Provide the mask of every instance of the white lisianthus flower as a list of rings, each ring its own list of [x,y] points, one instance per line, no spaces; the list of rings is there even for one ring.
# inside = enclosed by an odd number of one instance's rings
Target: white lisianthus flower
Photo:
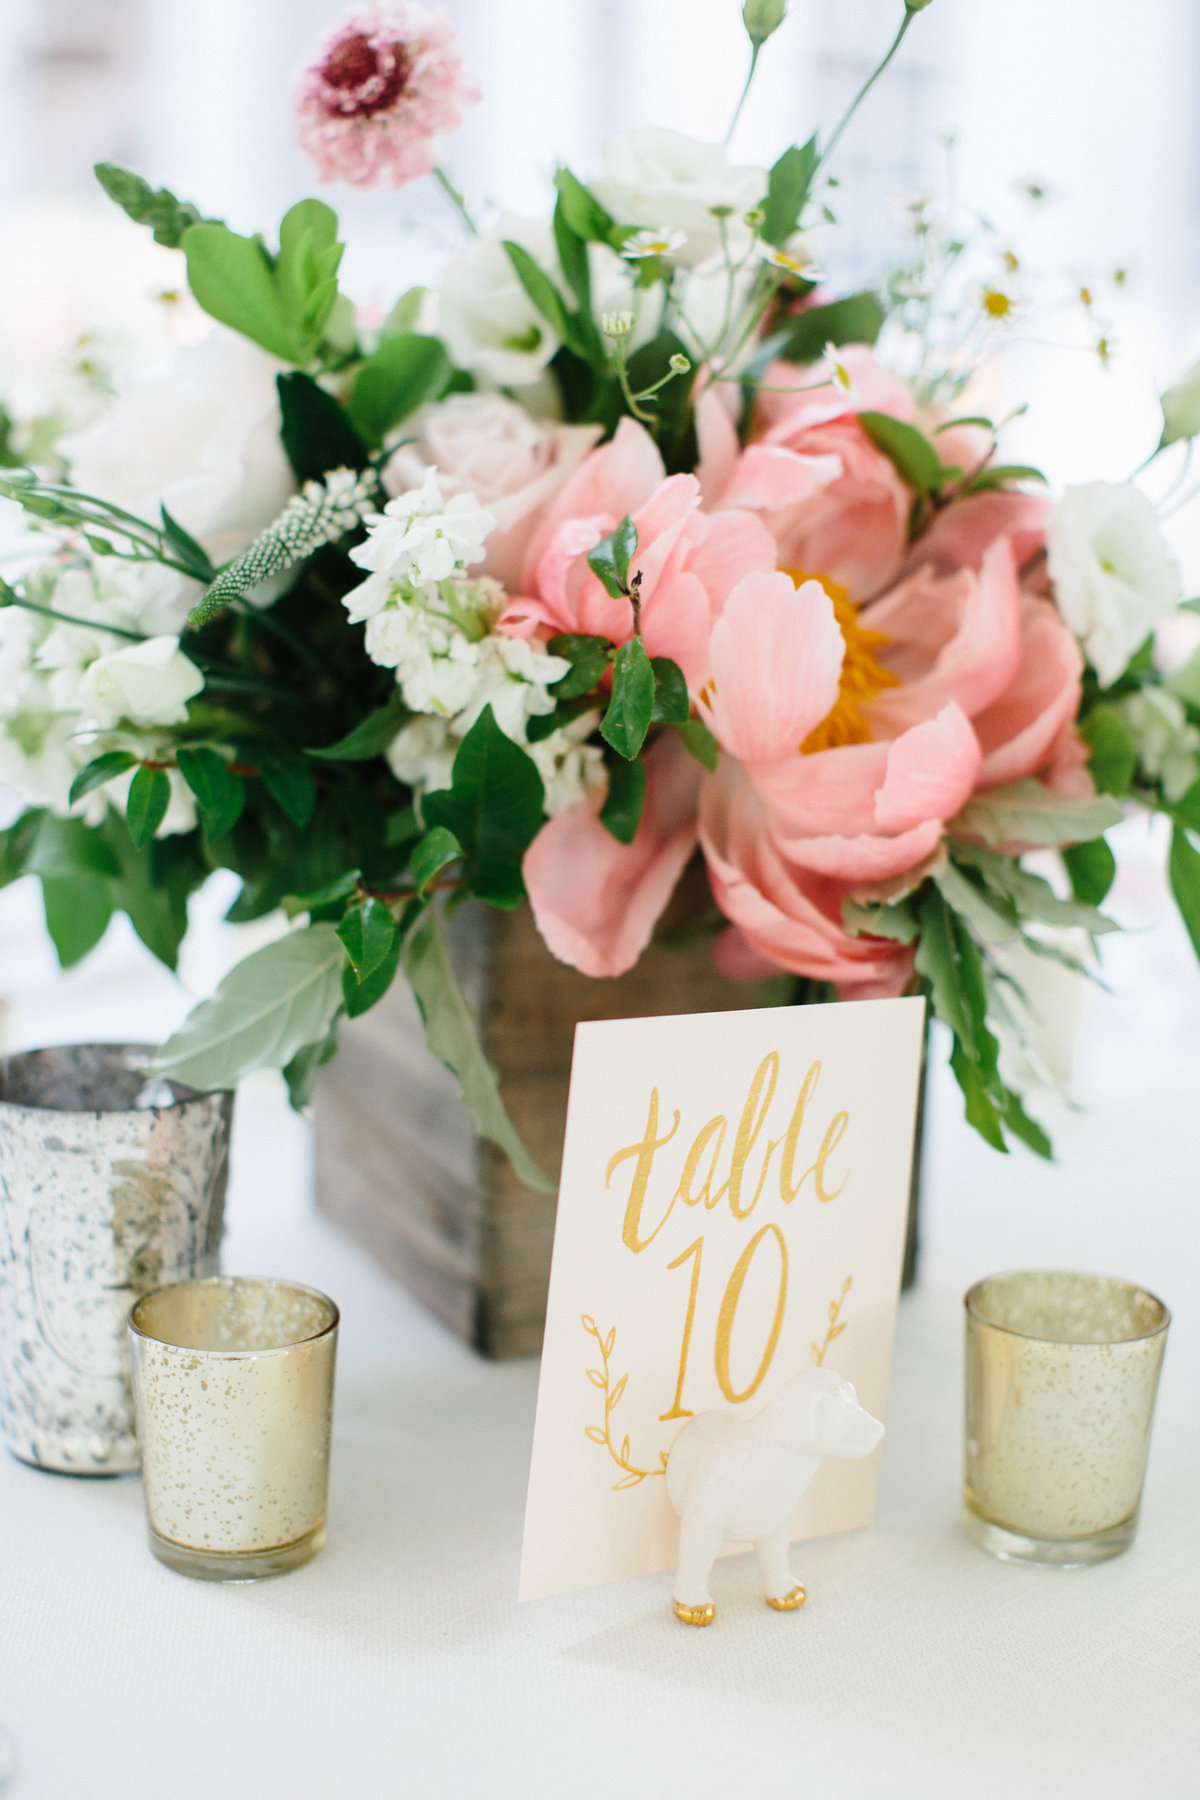
[[[277,517],[297,485],[280,440],[280,410],[275,377],[286,366],[236,332],[218,327],[199,343],[182,351],[170,372],[130,388],[94,426],[59,441],[76,487],[158,523],[160,501],[219,563],[237,554]]]
[[[168,726],[187,722],[187,701],[203,690],[204,675],[179,648],[179,638],[162,635],[100,657],[88,666],[81,681],[81,702],[92,722],[101,730],[111,729],[123,720],[142,726]]]
[[[767,190],[767,174],[759,168],[731,165],[723,145],[702,142],[676,131],[654,128],[624,134],[606,142],[601,168],[590,184],[597,197],[619,223],[646,229],[664,237],[681,232],[687,241],[673,252],[673,260],[685,265],[701,264],[720,251],[722,233],[713,209],[723,210],[730,248],[742,248],[748,239],[743,217],[758,206]]]
[[[438,293],[438,330],[457,364],[499,387],[520,388],[536,383],[560,345],[560,339],[529,299],[503,246],[505,238],[520,243],[544,269],[555,267],[554,248],[547,227],[505,217],[498,233],[478,238],[444,274]]]
[[[1072,633],[1081,640],[1103,687],[1112,685],[1156,624],[1174,614],[1183,594],[1178,566],[1164,541],[1155,508],[1146,496],[1130,485],[1098,482],[1067,489],[1050,517],[1047,532],[1048,566],[1060,611]]]
[[[383,513],[367,517],[368,540],[350,551],[351,559],[360,566],[395,583],[417,586],[443,581],[484,558],[486,537],[496,524],[495,515],[481,506],[471,492],[458,492],[444,499],[435,467],[428,470],[423,486],[386,503]]]

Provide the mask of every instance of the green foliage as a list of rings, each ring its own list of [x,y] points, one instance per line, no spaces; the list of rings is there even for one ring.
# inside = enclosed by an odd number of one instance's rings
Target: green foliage
[[[149,226],[156,242],[170,248],[180,248],[187,230],[200,223],[215,224],[220,222],[206,219],[193,204],[181,201],[166,188],[153,189],[148,182],[134,172],[112,163],[100,162],[94,165],[94,173],[107,195],[137,223]]]
[[[691,756],[710,772],[715,772],[719,759],[719,747],[716,739],[704,722],[698,719],[691,719],[676,726],[680,738]]]
[[[1012,464],[1008,465],[989,465],[973,477],[970,483],[970,491],[974,492],[994,490],[1025,482],[1034,482],[1047,486],[1047,478],[1041,470],[1029,465]]]
[[[1099,837],[1091,841],[1067,847],[1062,851],[1062,858],[1076,900],[1088,906],[1100,906],[1110,890],[1116,873],[1116,858],[1104,837]]]
[[[763,207],[765,218],[759,234],[765,242],[777,247],[782,246],[796,230],[806,204],[818,161],[817,141],[814,134],[803,147],[793,145],[782,153],[769,172],[767,193]],[[830,308],[816,309],[825,312]]]
[[[504,240],[503,245],[521,285],[535,309],[549,324],[557,337],[577,355],[589,362],[596,361],[596,347],[592,337],[583,325],[581,315],[569,313],[563,298],[558,289],[526,249],[511,240]]]
[[[621,756],[631,760],[640,753],[652,720],[655,698],[655,674],[640,638],[634,637],[617,649],[612,664],[612,694],[600,727],[601,736]]]
[[[628,356],[626,371],[631,392],[640,397],[642,409],[652,408],[655,416],[650,429],[657,443],[669,473],[693,470],[698,456],[691,405],[693,380],[687,371],[690,361],[686,345],[673,331],[664,331]],[[679,373],[679,358],[687,366]]]
[[[284,1068],[299,1051],[326,1038],[341,1003],[341,973],[345,958],[342,945],[332,924],[318,922],[289,933],[248,956],[225,977],[215,995],[199,1004],[153,1059],[152,1070],[204,1090],[232,1087],[246,1075],[264,1068]]]
[[[382,754],[392,742],[408,715],[409,711],[398,688],[394,688],[384,706],[369,713],[345,737],[324,748],[308,748],[307,755],[323,760],[355,762],[370,760]]]
[[[496,1074],[484,1055],[472,1016],[453,972],[435,906],[424,910],[405,942],[402,952],[403,965],[422,1015],[428,1048],[458,1079],[463,1101],[472,1113],[479,1131],[506,1152],[520,1180],[538,1192],[551,1193],[554,1189],[526,1151],[502,1104]]]
[[[1191,366],[1179,380],[1163,393],[1160,401],[1163,421],[1159,450],[1176,442],[1194,438],[1200,431],[1200,361]]]
[[[187,924],[187,897],[209,872],[185,838],[176,837],[135,845],[125,819],[110,808],[97,834],[116,874],[110,885],[114,907],[126,912],[139,938],[166,967],[174,970]]]
[[[786,336],[776,352],[786,360],[805,365],[819,360],[827,344],[841,345],[851,343],[874,344],[886,317],[881,301],[872,291],[862,291],[822,306],[808,308],[789,324]]]
[[[423,897],[439,873],[463,855],[462,847],[453,832],[442,826],[437,826],[427,833],[413,851],[410,860],[410,871],[418,897]]]
[[[910,903],[906,901],[893,904],[861,905],[847,898],[842,904],[842,919],[846,930],[856,935],[867,935],[887,938],[905,945],[915,942],[920,930],[920,925]]]
[[[349,403],[349,417],[355,431],[369,446],[378,447],[388,431],[443,391],[452,371],[449,359],[440,339],[411,333],[385,337],[375,352],[363,363],[355,379]]]
[[[588,554],[587,563],[592,572],[601,582],[610,597],[619,598],[629,593],[629,563],[638,546],[637,530],[631,518],[627,513],[611,534],[601,539]]]
[[[689,721],[690,703],[686,680],[678,664],[668,657],[655,657],[650,659],[655,683],[651,723],[680,725]]]
[[[1062,929],[1083,929],[1094,937],[1117,929],[1115,923],[1096,910],[1096,902],[1088,901],[1076,893],[1071,901],[1061,898],[1044,878],[1024,868],[1017,857],[997,853],[976,845],[958,844],[953,848],[958,864],[964,864],[987,891],[990,904],[994,906],[999,902],[1009,918],[1021,926],[1026,921],[1034,921]],[[1093,852],[1097,843],[1108,849],[1102,838],[1080,848]],[[1106,883],[1100,898],[1109,890]],[[1063,860],[1073,853],[1068,849]]]
[[[126,803],[126,819],[131,837],[135,846],[140,849],[153,838],[166,813],[170,799],[170,780],[164,768],[143,764],[137,769],[129,788]]]
[[[44,877],[41,882],[46,929],[54,944],[60,965],[65,969],[80,961],[102,938],[114,910],[110,884],[99,876],[78,876],[74,877]]]
[[[887,414],[871,411],[858,413],[859,423],[875,445],[891,460],[901,477],[920,497],[925,498],[939,490],[943,479],[943,466],[937,449],[917,428]]]
[[[607,671],[613,652],[612,644],[603,637],[578,634],[561,634],[549,640],[547,648],[551,654],[571,662],[572,667],[568,674],[552,685],[549,691],[561,701],[571,700],[592,693]]]
[[[121,871],[119,862],[102,835],[75,818],[63,818],[44,812],[39,819],[36,834],[26,856],[24,871],[44,877],[69,879],[94,875],[117,877]]]
[[[237,822],[245,807],[246,793],[243,781],[229,769],[224,756],[209,746],[181,747],[175,752],[178,770],[194,796],[206,836],[213,841],[220,840]]]
[[[464,738],[454,759],[452,788],[425,795],[420,806],[427,827],[445,826],[463,847],[465,883],[470,892],[500,908],[512,909],[519,905],[525,891],[520,861],[544,820],[544,788],[540,774],[529,755],[501,731],[488,704]]]
[[[1000,847],[1009,842],[1052,847],[1089,842],[1122,820],[1123,810],[1110,795],[1078,800],[1063,798],[1032,777],[975,796],[949,826],[952,836],[981,839],[987,846]]]
[[[401,933],[394,930],[391,946],[382,960],[360,978],[352,966],[345,968],[342,977],[342,995],[346,1012],[352,1018],[360,1016],[377,1004],[385,995],[396,975],[402,948]]]
[[[1137,749],[1133,735],[1119,713],[1108,706],[1096,706],[1080,721],[1079,732],[1090,747],[1089,770],[1098,793],[1120,796],[1128,794],[1132,788],[1136,769]]]
[[[614,754],[608,754],[605,758],[609,781],[608,792],[599,814],[600,821],[616,840],[628,846],[635,838],[643,813],[646,791],[646,777],[644,765],[640,757],[629,760]]]
[[[132,753],[125,751],[109,751],[95,758],[77,773],[72,782],[69,792],[69,804],[73,805],[88,794],[134,766],[138,759]]]
[[[385,962],[393,947],[396,936],[396,923],[388,906],[370,896],[366,896],[348,908],[337,928],[337,934],[346,950],[354,975],[360,984]]]
[[[594,242],[618,246],[624,234],[615,221],[592,192],[567,169],[560,167],[554,177],[564,220],[573,234],[585,242]]]
[[[277,376],[282,419],[281,438],[286,455],[299,482],[321,479],[327,472],[342,467],[361,471],[369,462],[368,449],[337,400],[308,375],[295,371]]]
[[[8,885],[26,872],[27,862],[43,820],[47,816],[42,808],[26,810],[10,827],[0,831],[0,888]]]
[[[304,1046],[282,1070],[288,1087],[290,1102],[294,1110],[301,1112],[311,1103],[316,1077],[320,1069],[336,1055],[338,1044],[338,1033],[341,1016],[340,1012],[335,1014],[328,1031],[323,1039]]]
[[[337,215],[322,202],[309,199],[291,208],[280,225],[280,252],[272,259],[259,239],[243,237],[216,223],[192,225],[183,238],[190,287],[198,303],[214,318],[255,341],[280,359],[305,368],[316,355],[337,296],[336,276],[343,248],[337,241]]]
[[[291,821],[302,831],[307,827],[315,809],[317,794],[315,777],[310,765],[300,756],[275,752],[259,754],[258,765],[262,779],[272,797]]]
[[[1172,833],[1168,865],[1170,885],[1184,923],[1196,953],[1200,957],[1200,857],[1184,827],[1175,826]]]

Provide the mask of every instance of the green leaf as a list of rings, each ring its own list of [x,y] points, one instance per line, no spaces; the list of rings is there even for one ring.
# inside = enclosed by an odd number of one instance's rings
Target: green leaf
[[[764,241],[776,247],[781,247],[796,230],[807,199],[818,160],[817,142],[814,134],[803,147],[792,145],[776,160],[769,173],[767,194],[763,206],[765,218],[759,233]]]
[[[1032,777],[976,796],[948,826],[950,836],[982,839],[987,846],[999,847],[1009,843],[1054,847],[1091,841],[1122,820],[1124,814],[1120,804],[1110,796],[1098,795],[1093,799],[1075,800],[1063,798]]]
[[[1079,733],[1090,746],[1089,769],[1098,793],[1122,796],[1129,793],[1133,785],[1137,756],[1135,739],[1119,713],[1107,706],[1097,706],[1079,723]]]
[[[549,653],[571,662],[573,666],[570,672],[550,687],[549,691],[561,701],[577,698],[592,693],[606,672],[614,650],[610,641],[602,637],[573,634],[562,634],[549,640],[547,647]]]
[[[143,764],[138,769],[131,782],[126,801],[125,816],[134,845],[140,848],[153,838],[166,813],[170,799],[170,781],[164,769]]]
[[[340,1010],[335,1016],[324,1039],[305,1045],[282,1070],[288,1087],[290,1104],[295,1111],[301,1112],[311,1103],[316,1076],[320,1069],[336,1055],[341,1014]]]
[[[43,877],[42,882],[43,905],[47,930],[54,943],[60,965],[65,969],[80,961],[102,938],[115,908],[108,882],[97,876],[78,876],[71,877]]]
[[[311,820],[316,802],[316,783],[312,769],[300,757],[277,753],[269,753],[258,756],[258,765],[263,782],[281,809],[298,829],[304,830]]]
[[[719,759],[719,745],[709,728],[700,719],[691,719],[676,726],[679,736],[691,756],[710,772],[715,772]]]
[[[352,425],[368,445],[378,446],[388,431],[443,391],[452,369],[445,349],[438,338],[410,333],[386,338],[360,368],[349,400],[349,414]]]
[[[380,340],[409,334],[415,329],[427,290],[424,286],[413,286],[404,292],[395,302],[380,331]]]
[[[338,219],[336,213],[322,201],[310,197],[295,204],[283,218],[280,228],[280,247],[274,270],[275,287],[297,343],[302,346],[301,362],[310,361],[321,342],[338,294],[336,278],[344,247],[337,242]]]
[[[690,701],[685,677],[678,664],[666,657],[650,658],[655,681],[654,702],[651,722],[678,725],[688,721],[690,713]]]
[[[550,325],[559,339],[565,343],[570,343],[575,335],[563,299],[557,288],[529,253],[520,245],[506,238],[503,245],[520,283],[533,306]],[[572,348],[578,348],[577,343],[572,343]]]
[[[418,896],[424,896],[429,885],[443,869],[462,857],[462,847],[452,831],[443,826],[438,826],[427,833],[411,854],[410,870]]]
[[[600,727],[601,736],[622,756],[631,760],[639,754],[648,732],[653,714],[655,694],[654,671],[640,638],[633,638],[619,648],[614,657],[612,695]]]
[[[319,480],[330,471],[343,467],[358,471],[366,467],[370,454],[339,402],[307,374],[295,371],[277,375],[282,421],[280,436],[284,450],[298,481]]]
[[[243,781],[230,770],[223,755],[206,745],[192,748],[181,747],[176,752],[176,761],[181,775],[195,797],[206,836],[213,841],[220,839],[235,825],[243,811],[246,795]]]
[[[1196,953],[1200,957],[1200,857],[1183,828],[1177,826],[1173,829],[1168,864],[1168,872],[1172,891]]]
[[[451,968],[436,907],[427,908],[406,940],[402,954],[404,968],[422,1015],[428,1048],[458,1078],[463,1101],[473,1115],[478,1130],[506,1152],[519,1179],[538,1192],[551,1193],[554,1188],[530,1157],[506,1113],[501,1099],[496,1074],[484,1056],[470,1011]]]
[[[0,888],[7,886],[23,874],[42,822],[46,815],[43,808],[28,809],[16,819],[12,825],[0,832]]]
[[[396,938],[396,922],[388,907],[369,895],[348,910],[336,928],[338,936],[345,948],[357,981],[361,983],[385,961],[392,949]]]
[[[41,816],[35,838],[25,864],[26,871],[44,877],[72,878],[82,875],[118,876],[121,866],[101,835],[76,818],[61,818],[47,812]]]
[[[217,571],[206,551],[179,523],[168,510],[165,503],[160,502],[160,512],[164,536],[168,546],[175,554],[177,560],[183,563],[196,580],[208,583],[215,578]]]
[[[1165,684],[1168,690],[1193,709],[1200,709],[1200,651],[1193,653],[1180,668],[1174,671]]]
[[[148,182],[133,172],[113,163],[99,162],[94,165],[94,173],[107,194],[136,222],[150,227],[155,241],[170,248],[180,248],[185,232],[195,224],[219,222],[205,219],[193,204],[181,201],[166,188],[153,189]]]
[[[628,762],[620,755],[605,757],[609,780],[608,792],[599,814],[600,822],[618,842],[628,845],[633,842],[640,824],[646,795],[646,775],[644,765],[639,756]]]
[[[488,704],[462,741],[454,762],[451,788],[425,795],[420,805],[426,827],[443,826],[452,832],[464,849],[464,877],[469,890],[494,905],[511,910],[520,904],[525,892],[520,863],[544,820],[544,788],[540,774],[529,755],[501,731]]]
[[[347,967],[342,974],[342,993],[345,1009],[351,1018],[360,1016],[377,1004],[389,989],[397,971],[402,947],[402,933],[395,931],[390,949],[383,960],[360,980],[352,967]]]
[[[194,850],[194,839],[175,837],[135,846],[125,819],[110,808],[100,829],[104,846],[116,872],[110,889],[115,906],[126,912],[139,938],[167,968],[175,969],[179,947],[187,927],[187,902],[189,893],[202,882],[209,870]]]
[[[1180,379],[1164,392],[1160,401],[1163,419],[1163,427],[1159,445],[1160,450],[1178,441],[1195,437],[1200,431],[1200,360],[1190,367]]]
[[[370,713],[344,737],[333,744],[322,748],[308,748],[307,756],[323,760],[366,761],[382,754],[393,741],[410,712],[397,686],[384,706]]]
[[[934,871],[933,879],[948,905],[961,917],[968,921],[974,932],[987,943],[1007,943],[1017,941],[1021,936],[1013,906],[984,891],[950,861]]]
[[[584,238],[575,232],[568,221],[562,195],[560,191],[553,214],[553,229],[560,268],[578,303],[582,315],[591,317],[591,289],[590,268],[587,247]]]
[[[1012,464],[1008,465],[994,465],[986,467],[971,480],[970,487],[972,491],[987,491],[1023,482],[1035,482],[1048,486],[1046,475],[1039,469],[1029,465]]]
[[[978,846],[956,845],[954,852],[957,861],[971,864],[995,892],[1009,903],[1019,921],[1034,920],[1062,929],[1083,929],[1095,936],[1117,929],[1115,923],[1079,899],[1065,900],[1059,897],[1045,879],[1023,868],[1015,857],[1001,855]],[[954,904],[948,890],[944,889],[947,898]]]
[[[1003,1116],[978,1065],[972,1059],[961,1041],[956,1036],[951,1052],[950,1063],[964,1097],[964,1113],[967,1121],[993,1148],[1002,1153],[1008,1153],[1001,1122]]]
[[[355,869],[343,873],[317,889],[303,893],[285,896],[283,903],[285,910],[292,917],[343,901],[357,891],[361,878],[361,870]]]
[[[610,244],[617,223],[592,192],[564,167],[560,167],[555,174],[555,183],[566,222],[574,234],[585,241]]]
[[[263,1068],[284,1068],[305,1045],[324,1040],[339,1008],[344,950],[331,923],[317,923],[291,932],[248,956],[225,977],[215,995],[199,1004],[153,1059],[151,1072],[175,1078],[202,1090],[231,1087],[243,1077]]]
[[[905,945],[914,942],[920,931],[919,922],[907,904],[861,905],[847,898],[842,905],[842,920],[847,931],[857,935],[869,935],[887,938]]]
[[[204,223],[193,226],[183,237],[189,284],[198,304],[214,318],[255,341],[280,359],[292,363],[306,362],[305,345],[296,336],[277,289],[270,261],[261,241],[240,236],[222,225]]]
[[[1038,1155],[1047,1160],[1053,1160],[1052,1143],[1043,1128],[1027,1114],[1019,1097],[1010,1090],[1006,1090],[1006,1101],[1003,1113],[1004,1125]]]
[[[789,326],[787,334],[777,353],[785,359],[802,365],[812,363],[821,357],[827,344],[865,343],[872,344],[876,341],[886,316],[878,297],[871,291],[862,291],[823,306],[813,307],[802,312]]]
[[[71,784],[68,798],[71,805],[133,766],[139,760],[132,753],[124,751],[110,751],[96,757],[77,773]]]
[[[638,545],[637,529],[627,513],[614,531],[599,541],[587,555],[588,566],[601,582],[610,597],[620,598],[629,592],[629,562]]]
[[[1075,899],[1085,906],[1100,906],[1110,890],[1116,873],[1116,858],[1103,836],[1091,841],[1067,847],[1061,853]]]
[[[859,423],[875,445],[891,460],[903,480],[921,496],[928,496],[940,487],[943,474],[943,465],[936,449],[924,435],[913,426],[880,412],[867,411],[858,413]]]

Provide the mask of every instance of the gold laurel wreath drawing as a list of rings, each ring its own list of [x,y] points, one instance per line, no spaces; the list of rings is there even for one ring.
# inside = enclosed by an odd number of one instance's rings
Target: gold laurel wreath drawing
[[[846,1328],[845,1321],[840,1320],[841,1308],[852,1285],[853,1276],[848,1275],[844,1282],[839,1296],[830,1302],[828,1313],[828,1325],[824,1339],[819,1347],[815,1342],[810,1343],[810,1354],[815,1365],[819,1367],[823,1366],[825,1357],[832,1343]]]
[[[629,1373],[622,1374],[614,1383],[611,1375],[610,1360],[615,1345],[616,1327],[611,1327],[606,1337],[591,1316],[585,1314],[580,1318],[584,1329],[596,1340],[600,1353],[602,1368],[587,1370],[588,1379],[604,1393],[604,1424],[584,1427],[589,1440],[606,1448],[611,1458],[623,1472],[622,1478],[613,1483],[612,1491],[630,1488],[639,1484],[646,1478],[665,1474],[667,1455],[660,1451],[661,1467],[656,1469],[643,1469],[631,1462],[630,1437],[626,1433],[619,1450],[613,1441],[611,1418],[625,1391]]]

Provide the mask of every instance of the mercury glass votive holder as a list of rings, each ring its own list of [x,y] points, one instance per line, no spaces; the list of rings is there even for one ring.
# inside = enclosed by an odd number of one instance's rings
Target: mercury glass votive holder
[[[1044,1271],[1003,1274],[977,1283],[965,1296],[967,1346],[965,1528],[970,1539],[999,1557],[1039,1564],[1077,1566],[1104,1560],[1124,1552],[1135,1536],[1153,1412],[1169,1321],[1168,1309],[1148,1291],[1123,1281],[1081,1273]]]
[[[133,1381],[151,1547],[157,1558],[180,1573],[211,1580],[244,1581],[281,1573],[307,1562],[324,1544],[338,1309],[317,1290],[280,1281],[236,1277],[189,1281],[154,1290],[133,1305],[129,1318]]]

